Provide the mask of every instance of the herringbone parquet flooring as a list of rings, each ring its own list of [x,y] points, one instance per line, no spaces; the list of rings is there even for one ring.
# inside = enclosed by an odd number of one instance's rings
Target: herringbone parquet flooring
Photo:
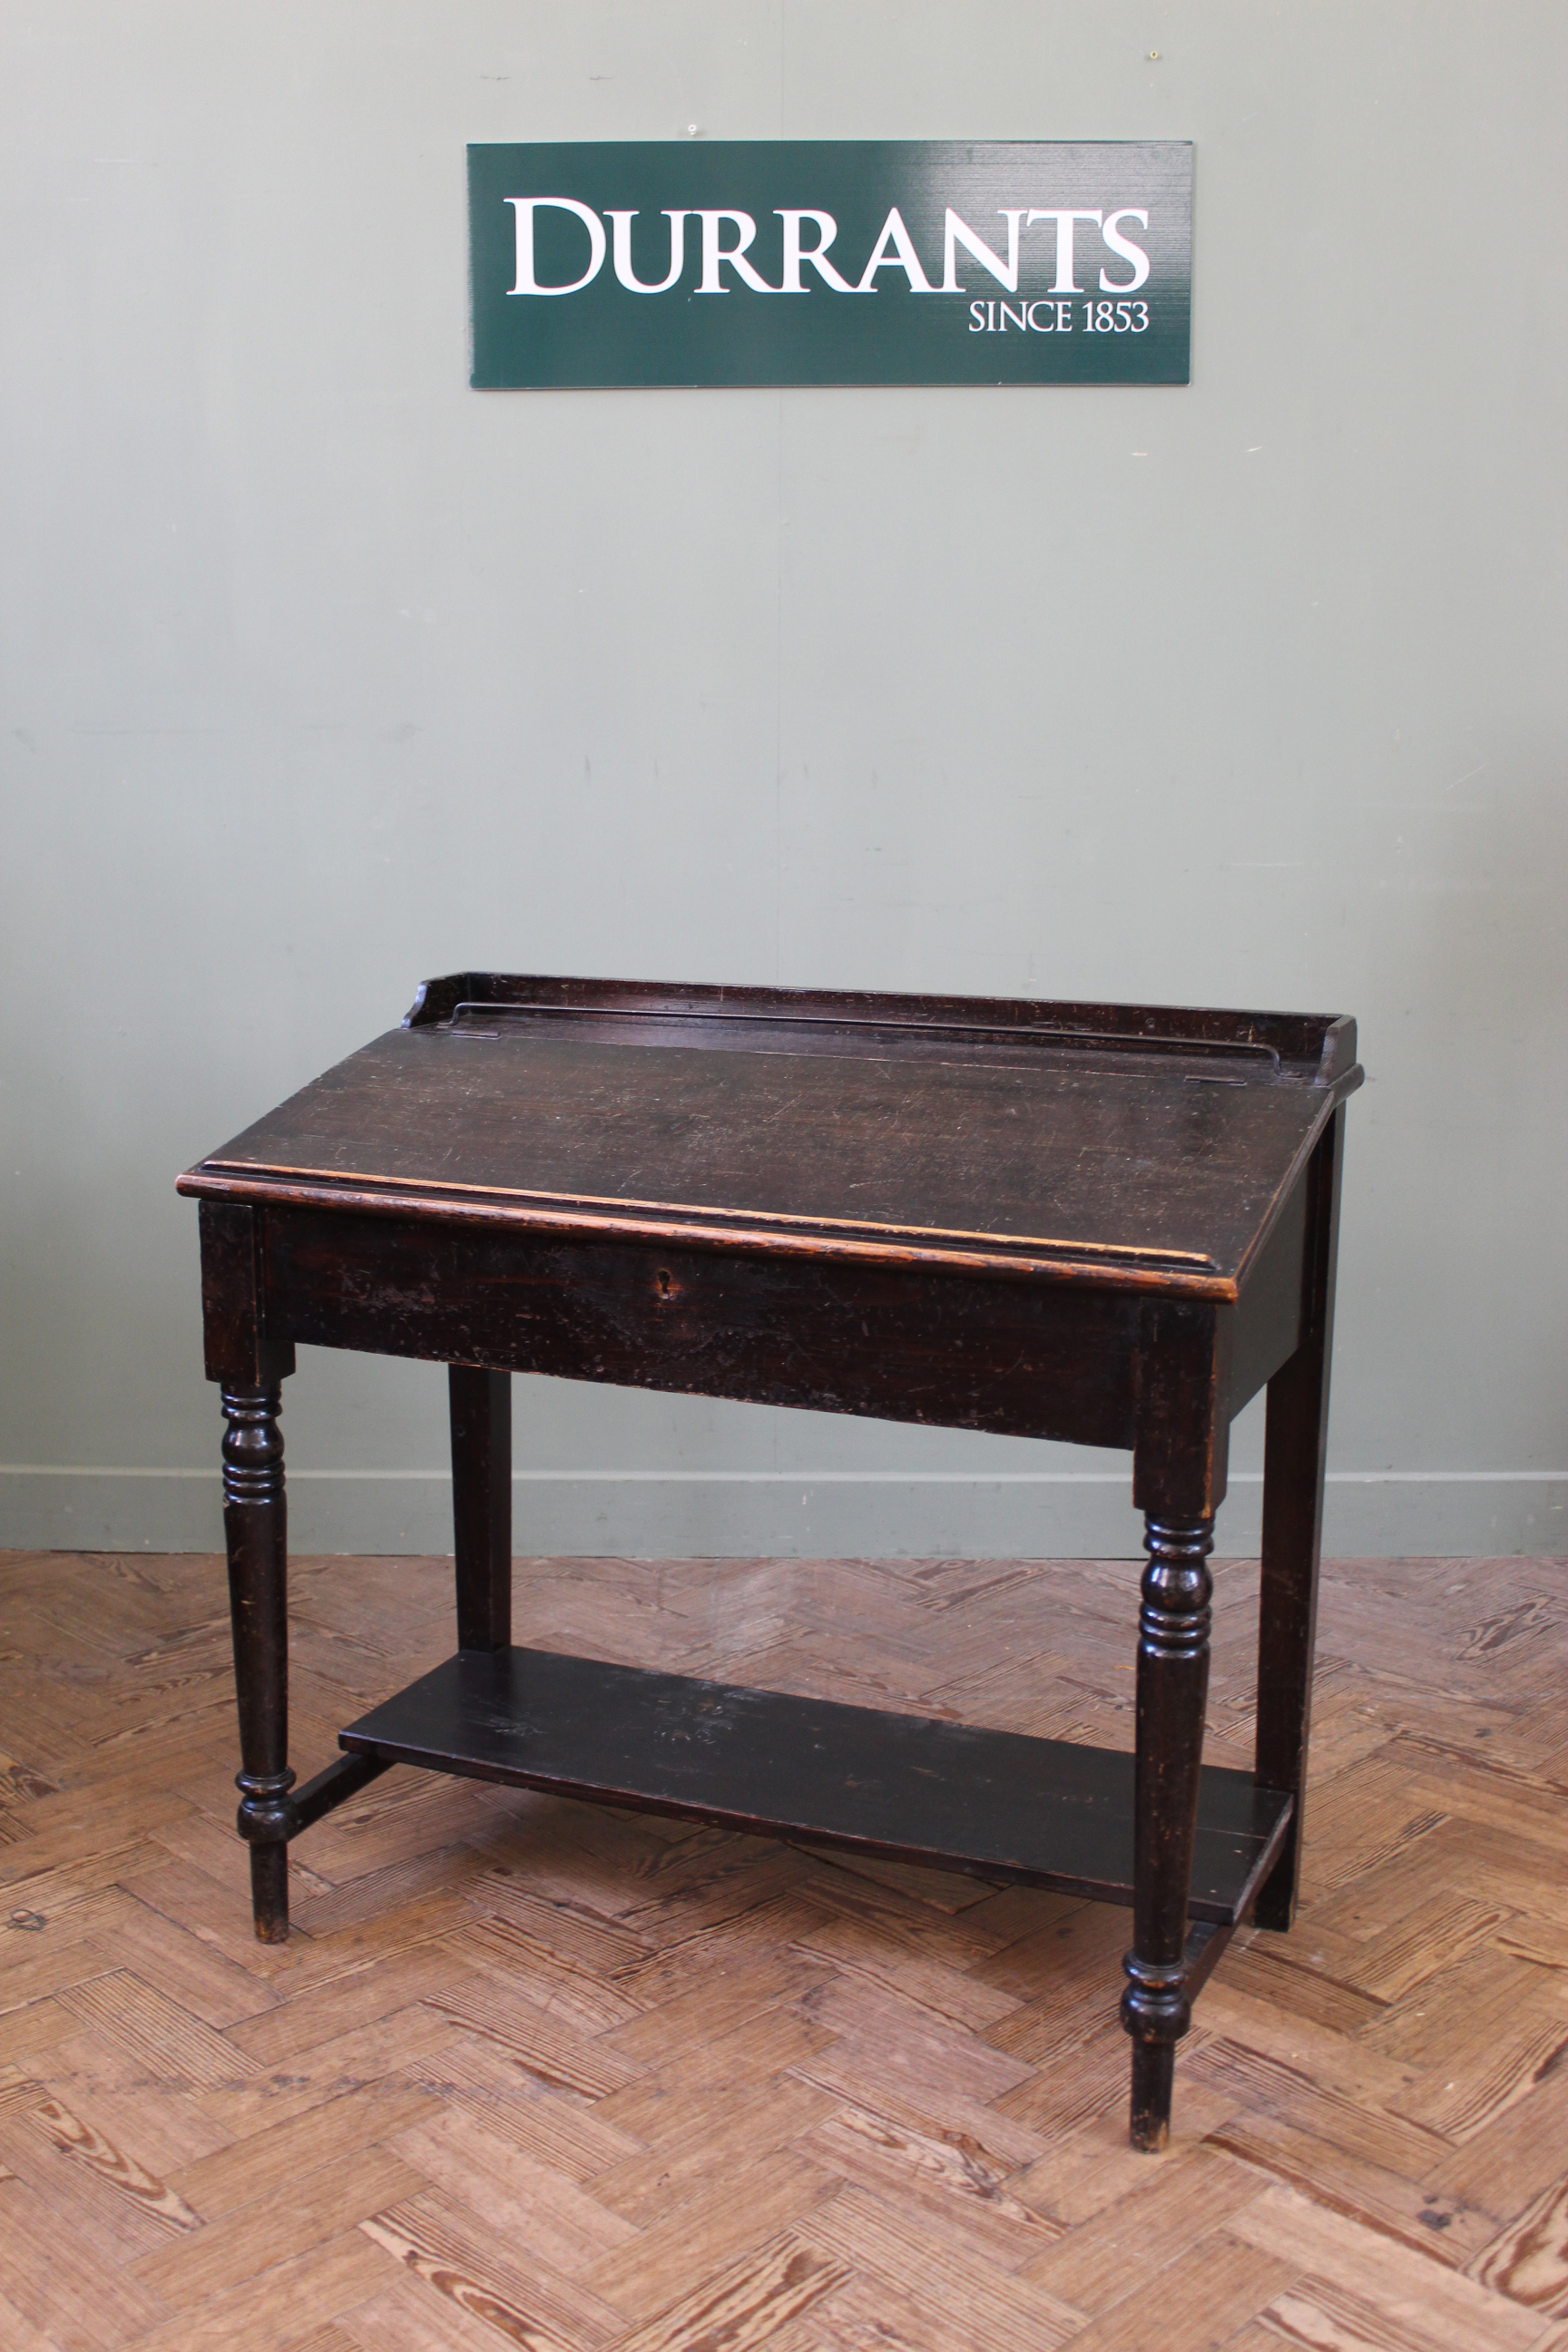
[[[294,1939],[272,1950],[252,1941],[232,1812],[235,1748],[224,1576],[216,1559],[45,1554],[0,1559],[0,2343],[6,2352],[1543,2352],[1568,2346],[1568,1727],[1563,1564],[1523,1560],[1340,1563],[1325,1573],[1304,1915],[1290,1937],[1239,1937],[1204,1994],[1179,2063],[1173,2151],[1139,2158],[1124,2147],[1126,2049],[1114,2015],[1127,1915],[1075,1901],[900,1870],[397,1769],[296,1844]],[[1071,1737],[1129,1743],[1135,1569],[1128,1563],[519,1563],[519,1637],[616,1658]],[[354,1559],[295,1563],[293,1760],[303,1777],[335,1754],[335,1729],[451,1648],[447,1564]],[[1210,1759],[1248,1763],[1256,1569],[1221,1568]]]

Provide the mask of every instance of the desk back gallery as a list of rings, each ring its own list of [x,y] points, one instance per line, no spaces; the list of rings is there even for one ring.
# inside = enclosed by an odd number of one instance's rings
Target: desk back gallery
[[[475,387],[887,385],[1184,383],[1189,380],[1192,152],[1190,142],[963,142],[847,141],[496,144],[468,149]]]

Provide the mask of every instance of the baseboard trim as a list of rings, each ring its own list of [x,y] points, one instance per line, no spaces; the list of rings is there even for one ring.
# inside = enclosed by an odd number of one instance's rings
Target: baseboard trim
[[[1142,1526],[1131,1505],[1129,1474],[1123,1466],[1106,1471],[971,1475],[959,1472],[590,1469],[520,1471],[515,1479],[515,1544],[531,1554],[612,1557],[1135,1557]],[[1344,1471],[1330,1473],[1324,1547],[1340,1557],[1562,1555],[1568,1553],[1568,1471]],[[0,1549],[215,1551],[222,1543],[219,1479],[213,1470],[16,1464],[0,1466]],[[299,1552],[438,1553],[450,1549],[450,1502],[445,1470],[289,1471],[290,1541]],[[1233,1557],[1257,1550],[1262,1477],[1235,1473],[1218,1527],[1218,1550]]]

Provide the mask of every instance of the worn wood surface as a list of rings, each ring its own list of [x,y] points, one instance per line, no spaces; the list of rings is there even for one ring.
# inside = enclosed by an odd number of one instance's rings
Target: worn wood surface
[[[669,1391],[849,1412],[908,1422],[1130,1446],[1134,1439],[1138,1297],[1097,1286],[1040,1286],[795,1255],[723,1255],[690,1244],[534,1234],[310,1205],[268,1210],[268,1296],[270,1311],[300,1341]]]
[[[774,1708],[765,1771],[731,1801],[708,1774],[695,1801],[668,1795],[666,1729],[609,1790],[584,1764],[596,1726],[560,1707],[528,1734],[562,1769],[522,1769],[513,1726],[475,1679],[521,1671],[508,1642],[510,1372],[523,1370],[1128,1447],[1151,1555],[1141,1620],[1131,1877],[1134,1931],[1121,2017],[1132,2042],[1131,2141],[1154,2153],[1169,2132],[1174,2046],[1191,2023],[1184,1948],[1199,1804],[1213,1521],[1226,1491],[1229,1421],[1258,1384],[1311,1357],[1308,1376],[1277,1389],[1270,1459],[1322,1457],[1341,1104],[1361,1081],[1352,1022],[1319,1016],[766,992],[456,974],[424,986],[405,1024],[340,1064],[179,1181],[202,1202],[207,1365],[237,1429],[261,1416],[271,1433],[267,1487],[227,1474],[226,1517],[245,1758],[239,1828],[251,1843],[258,1937],[287,1937],[285,1841],[298,1827],[285,1740],[281,1450],[275,1384],[297,1340],[448,1360],[461,1665],[421,1688],[441,1694],[437,1742],[398,1719],[373,1754],[498,1775],[553,1794],[601,1794],[726,1827],[790,1828],[890,1860],[995,1864],[1016,1848],[1015,1876],[1061,1892],[1129,1891],[1116,1780],[1079,1809],[1037,1796],[1044,1833],[997,1841],[996,1759],[974,1780],[959,1735],[911,1760],[877,1730]],[[1264,1844],[1199,1915],[1233,1927],[1301,1795],[1310,1610],[1267,1743],[1280,1770]],[[1289,1545],[1268,1542],[1263,1662],[1279,1664],[1274,1602],[1290,1586],[1295,1625],[1317,1557],[1321,1478],[1269,1481],[1268,1522],[1300,1521]],[[318,1818],[357,1784],[326,1774],[308,1790]],[[1053,1753],[1043,1747],[1013,1776],[1032,1790]],[[1289,1924],[1289,1876],[1266,1906],[1269,1925]],[[790,1777],[819,1784],[808,1806],[782,1793]],[[1081,1831],[1104,1822],[1089,1861]]]
[[[1358,1081],[1352,1022],[1126,1007],[1098,1008],[1099,1034],[1085,1026],[1086,1007],[908,998],[825,1000],[805,992],[756,992],[689,991],[679,1013],[661,988],[622,986],[618,1005],[592,1009],[598,985],[485,978],[487,986],[525,1000],[464,1009],[387,1033],[317,1079],[190,1171],[184,1187],[207,1198],[419,1200],[434,1213],[491,1213],[549,1228],[769,1234],[779,1247],[834,1244],[865,1252],[1097,1266],[1109,1279],[1184,1278],[1232,1297],[1337,1099]]]
[[[1125,2046],[1114,2013],[1126,1912],[394,1769],[292,1848],[289,1942],[257,1945],[233,1821],[233,1689],[221,1560],[47,1555],[0,1559],[0,2339],[9,2352],[1560,2352],[1568,2337],[1567,1574],[1543,1560],[1360,1562],[1325,1567],[1302,1907],[1292,1935],[1238,1935],[1199,2003],[1170,2151],[1149,2160],[1124,2145]],[[516,1602],[523,1638],[679,1672],[1114,1746],[1131,1745],[1133,1563],[523,1563]],[[440,1562],[297,1560],[292,1638],[295,1747],[309,1768],[331,1755],[334,1730],[450,1651],[450,1570]],[[1216,1562],[1208,1759],[1245,1769],[1252,1758],[1258,1570]]]
[[[520,1647],[451,1657],[342,1732],[350,1752],[767,1834],[784,1834],[901,1863],[957,1869],[1126,1904],[1133,1897],[1135,1803],[1132,1761],[1123,1751],[905,1714]],[[1189,1900],[1173,1915],[1178,1958],[1187,1916],[1232,1927],[1242,1917],[1283,1836],[1291,1800],[1257,1785],[1252,1774],[1210,1766],[1193,1777]]]
[[[290,1829],[285,1802],[297,1777],[288,1763],[288,1664],[286,1502],[278,1387],[230,1387],[220,1390],[226,1427],[222,1446],[225,1519],[240,1736],[238,1831],[249,1845],[257,1935],[264,1941],[283,1942],[288,1935],[286,1846]]]
[[[1318,1144],[1303,1191],[1306,1246],[1300,1266],[1300,1344],[1269,1381],[1267,1404],[1258,1674],[1258,1724],[1256,1754],[1258,1779],[1293,1792],[1297,1801],[1281,1857],[1258,1899],[1258,1922],[1281,1931],[1290,1927],[1297,1893],[1305,1816],[1304,1794],[1316,1633],[1317,1588],[1326,1465],[1344,1116],[1342,1109]]]
[[[505,1647],[510,1641],[511,1562],[511,1383],[507,1375],[455,1363],[448,1369],[449,1418],[453,1485],[458,1643],[460,1649],[487,1652]]]
[[[1142,1580],[1136,1676],[1134,1936],[1122,1965],[1128,1979],[1121,2016],[1133,2043],[1131,2136],[1133,2146],[1152,2153],[1163,2148],[1169,2137],[1175,2044],[1189,2030],[1193,2008],[1184,1962],[1194,1843],[1199,1833],[1200,1768],[1211,1654],[1213,1521],[1207,1517],[1181,1521],[1149,1517],[1145,1540],[1149,1559]]]

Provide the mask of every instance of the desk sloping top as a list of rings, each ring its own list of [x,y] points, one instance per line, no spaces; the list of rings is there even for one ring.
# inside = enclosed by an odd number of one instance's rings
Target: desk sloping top
[[[329,1071],[179,1180],[184,1192],[256,1201],[289,1200],[752,1248],[916,1259],[1230,1296],[1333,1108],[1359,1081],[1353,1024],[1321,1017],[578,982],[466,973],[424,986],[407,1021]]]

